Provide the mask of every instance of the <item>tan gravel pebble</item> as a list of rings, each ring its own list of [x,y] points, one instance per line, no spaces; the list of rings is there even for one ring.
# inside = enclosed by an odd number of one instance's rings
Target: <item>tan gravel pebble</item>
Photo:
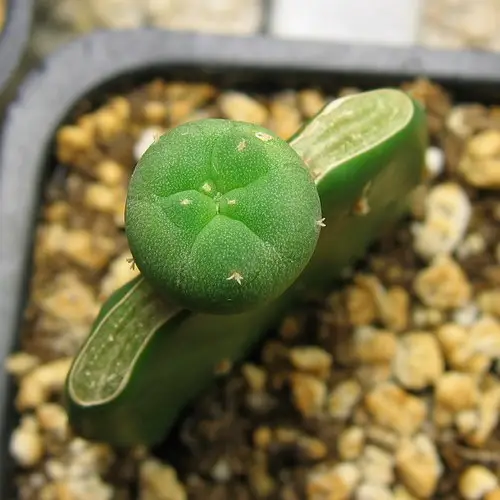
[[[395,461],[393,455],[374,445],[366,445],[360,457],[357,462],[361,472],[363,482],[375,485],[389,486],[393,483],[395,478],[394,469]]]
[[[386,328],[397,332],[405,329],[408,323],[409,305],[409,296],[404,288],[396,286],[386,289],[376,276],[359,274],[354,277],[354,285],[347,288],[346,301],[351,324],[360,326],[369,325],[379,319]]]
[[[289,351],[290,360],[295,369],[312,374],[320,378],[327,378],[332,367],[333,361],[332,355],[323,349],[316,346],[305,346],[293,348]]]
[[[87,329],[91,325],[99,309],[98,303],[90,286],[82,282],[76,274],[70,273],[58,275],[54,280],[51,288],[44,296],[39,299],[40,307],[44,312],[54,317],[59,317],[63,319],[67,322],[67,329],[72,328],[76,325],[84,325]]]
[[[177,474],[173,468],[160,462],[154,458],[150,458],[141,463],[139,476],[140,478],[140,491],[139,500],[187,500],[187,495],[182,484],[178,481]]]
[[[420,500],[415,496],[409,492],[407,488],[399,484],[398,484],[394,487],[393,492],[394,496],[394,500]]]
[[[224,116],[229,119],[249,122],[261,125],[265,125],[268,119],[268,112],[265,106],[246,94],[234,91],[225,93],[218,99],[218,104]]]
[[[386,427],[380,425],[368,423],[369,424],[365,424],[366,440],[380,447],[393,453],[398,446],[401,439],[397,432]]]
[[[260,449],[264,449],[268,448],[272,440],[273,436],[273,432],[269,427],[265,426],[261,426],[256,428],[253,433],[252,439],[254,444],[256,448]]]
[[[460,435],[464,436],[468,435],[476,429],[478,425],[479,419],[478,411],[474,409],[468,409],[466,410],[461,410],[456,413],[454,418],[455,424]]]
[[[470,139],[466,146],[465,152],[460,162],[459,168],[466,181],[472,185],[481,188],[500,189],[500,132],[496,130],[488,130],[482,132]]]
[[[328,396],[327,406],[329,415],[337,419],[346,419],[350,417],[355,406],[360,400],[362,396],[362,388],[359,383],[354,379],[350,379],[342,382],[335,386]]]
[[[249,485],[252,492],[257,498],[265,498],[270,496],[276,488],[276,481],[271,476],[268,471],[268,457],[263,453],[257,450],[253,455],[253,462],[249,471]]]
[[[434,443],[424,434],[419,434],[410,439],[406,439],[402,441],[396,453],[396,468],[399,476],[404,485],[414,494],[419,498],[431,498],[436,490],[438,481],[443,472],[443,467]]]
[[[299,435],[296,443],[298,447],[307,459],[311,460],[316,461],[322,460],[326,458],[328,454],[328,449],[326,445],[320,440],[313,437],[303,435]]]
[[[279,136],[285,140],[288,140],[300,127],[302,123],[302,117],[297,105],[297,100],[296,93],[292,91],[278,94],[269,107],[269,120],[268,127],[276,132]]]
[[[356,370],[356,378],[362,386],[364,390],[368,390],[371,388],[375,387],[379,384],[386,382],[392,379],[392,367],[390,363],[374,363],[370,364],[360,364]]]
[[[40,244],[44,245],[44,250],[51,254],[56,258],[61,254],[66,257],[76,264],[92,270],[101,270],[107,265],[114,252],[115,248],[114,242],[109,238],[101,235],[93,234],[89,230],[83,229],[68,229],[56,224],[42,229]]]
[[[321,465],[312,470],[308,476],[306,494],[308,500],[348,500],[354,491],[360,479],[360,474],[358,468],[353,464],[347,462],[338,464],[331,466],[325,465]]]
[[[337,448],[340,458],[344,461],[356,460],[361,454],[363,450],[366,438],[364,429],[360,426],[351,426],[342,431],[338,438]]]
[[[348,311],[350,324],[356,326],[369,325],[374,322],[377,317],[377,309],[375,300],[371,291],[365,287],[357,285],[348,287],[346,295],[347,311]]]
[[[36,368],[23,378],[21,380],[19,390],[16,399],[16,406],[19,411],[23,411],[34,408],[47,401],[51,393],[61,392],[73,358],[62,358],[57,360],[47,363]]]
[[[6,358],[5,364],[5,368],[8,373],[16,377],[20,378],[24,376],[35,368],[41,363],[38,357],[28,353],[20,351],[12,354]]]
[[[126,191],[125,186],[121,185],[113,186],[112,187],[99,183],[87,185],[84,195],[84,203],[91,209],[111,215],[119,216],[124,209],[126,197]]]
[[[477,423],[474,429],[470,431],[464,436],[469,445],[478,447],[482,447],[492,434],[497,427],[500,421],[500,381],[496,378],[491,377],[489,386],[480,394],[477,409]]]
[[[425,403],[420,399],[406,392],[395,384],[388,382],[377,386],[365,396],[365,404],[370,414],[377,423],[395,431],[404,436],[412,435],[420,429],[427,415],[427,409]]]
[[[116,109],[114,109],[110,106],[107,106],[93,113],[94,124],[95,126],[96,138],[99,140],[108,142],[114,139],[119,133],[123,131],[125,125],[125,121]]]
[[[88,498],[92,498],[92,500],[112,500],[113,496],[113,490],[111,486],[105,483],[99,478],[95,476],[89,476],[91,477],[76,478],[69,481],[66,480],[56,481],[49,486],[53,486],[52,493],[55,497],[55,500],[83,500]],[[47,498],[52,500],[54,497],[48,496]],[[45,500],[43,497],[39,500]]]
[[[458,264],[450,258],[445,256],[440,256],[433,260],[429,267],[425,268],[417,274],[414,285],[415,292],[423,303],[428,306],[442,310],[446,310],[462,306],[469,301],[471,294],[471,287],[464,273]]]
[[[293,373],[290,378],[293,400],[296,407],[305,417],[310,417],[321,414],[326,401],[327,388],[324,382],[313,376],[301,373]]]
[[[264,391],[266,386],[267,379],[267,375],[266,371],[262,368],[253,364],[247,363],[242,366],[242,373],[246,381],[249,386],[251,391],[258,392]]]
[[[479,500],[483,498],[485,494],[494,490],[499,484],[499,480],[492,471],[480,465],[474,465],[467,468],[460,477],[459,484],[459,491],[465,500]]]
[[[410,298],[408,292],[403,287],[395,286],[388,289],[384,300],[383,305],[379,305],[379,313],[384,326],[391,331],[398,332],[404,331],[408,327],[409,321],[409,314]]]
[[[36,408],[36,417],[42,430],[56,433],[62,435],[66,433],[68,429],[68,417],[66,411],[61,405],[54,403],[44,403]]]
[[[94,139],[92,131],[76,125],[68,125],[63,127],[58,131],[56,139],[57,147],[57,155],[60,160],[68,163],[75,160],[80,155],[88,152],[93,145]]]
[[[357,361],[361,363],[389,363],[393,358],[395,354],[397,346],[397,340],[394,333],[386,330],[381,330],[371,327],[361,327],[355,330],[353,342],[354,342],[354,351]]]
[[[302,113],[306,119],[311,118],[325,106],[327,102],[322,92],[315,89],[305,89],[298,92],[298,104]]]
[[[126,183],[126,179],[125,170],[124,166],[115,161],[110,159],[106,159],[97,164],[95,168],[95,174],[98,180],[104,184],[111,187]]]
[[[490,362],[500,357],[500,321],[491,317],[483,317],[470,328],[468,333],[472,350],[478,354],[482,354],[488,358]]]
[[[411,332],[402,336],[398,341],[398,345],[394,361],[394,373],[397,380],[406,388],[412,390],[421,390],[429,386],[434,384],[444,371],[444,359],[438,342],[435,335],[425,332]]]
[[[143,111],[146,122],[150,125],[157,126],[163,125],[167,116],[167,111],[168,111],[166,103],[158,100],[153,100],[145,103]]]
[[[477,303],[481,311],[486,314],[491,314],[496,316],[500,318],[500,290],[486,290],[478,295],[477,299]]]
[[[477,380],[474,376],[466,373],[454,372],[450,371],[443,374],[436,383],[435,397],[437,403],[452,412],[474,408],[477,404],[479,399],[479,392]]]
[[[459,325],[451,323],[446,323],[437,330],[437,335],[447,362],[453,369],[473,373],[483,373],[487,371],[491,362],[488,355],[482,352],[479,352],[474,349],[474,340],[469,334],[468,329]]]
[[[446,125],[447,129],[460,139],[467,139],[471,137],[476,130],[475,124],[479,121],[484,123],[487,119],[487,109],[483,106],[479,104],[462,104],[460,103],[452,108],[446,119]]]

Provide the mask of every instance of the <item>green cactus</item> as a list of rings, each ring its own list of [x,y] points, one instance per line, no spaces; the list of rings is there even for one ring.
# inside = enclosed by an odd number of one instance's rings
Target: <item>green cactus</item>
[[[304,161],[315,180],[322,206],[323,227],[314,254],[297,280],[277,299],[237,314],[211,314],[187,310],[157,294],[149,282],[140,276],[115,292],[103,307],[86,342],[75,359],[67,379],[65,393],[70,422],[76,431],[88,439],[102,440],[117,445],[154,444],[163,438],[186,405],[211,383],[215,376],[216,366],[222,361],[237,362],[273,327],[282,315],[307,293],[323,293],[330,288],[344,267],[363,255],[371,242],[405,213],[409,194],[422,177],[427,138],[425,116],[420,106],[403,92],[392,89],[381,89],[337,100],[328,105],[288,142]]]
[[[184,124],[161,136],[142,156],[130,180],[125,215],[127,238],[136,264],[143,275],[163,295],[189,309],[214,313],[240,312],[268,301],[282,294],[300,274],[311,257],[316,245],[321,226],[321,205],[314,182],[302,159],[289,144],[266,129],[252,124],[220,119],[205,119]]]

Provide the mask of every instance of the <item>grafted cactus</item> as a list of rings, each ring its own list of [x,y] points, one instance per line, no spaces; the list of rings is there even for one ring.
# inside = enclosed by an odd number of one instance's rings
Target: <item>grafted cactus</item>
[[[408,195],[419,182],[422,176],[427,139],[425,116],[421,107],[406,94],[396,89],[381,89],[343,98],[328,104],[288,142],[305,162],[315,182],[321,202],[322,216],[310,209],[313,205],[298,203],[293,214],[311,232],[311,215],[323,227],[312,257],[296,281],[276,299],[234,314],[214,314],[186,308],[163,293],[159,294],[147,277],[148,246],[133,251],[144,274],[136,278],[116,291],[103,306],[88,338],[75,359],[66,381],[66,399],[71,425],[83,437],[120,445],[155,444],[163,438],[187,404],[212,382],[219,362],[237,362],[258,342],[290,307],[307,292],[324,293],[345,267],[363,254],[377,236],[406,212]],[[148,181],[131,187],[131,192],[145,197],[167,181],[152,176]],[[208,299],[198,299],[202,308],[220,307],[219,298],[227,298],[226,292],[239,289],[235,286],[221,293],[219,289]],[[265,294],[234,295],[239,306],[245,308],[251,300],[265,300]],[[131,241],[144,231],[148,220],[133,226],[137,234],[128,233]],[[153,275],[162,264],[161,256],[151,256]],[[153,230],[162,223],[162,216],[152,212]],[[205,176],[187,187],[203,187]],[[185,142],[185,147],[177,150],[184,155],[191,147]],[[169,274],[166,281],[176,286],[174,275]],[[305,252],[309,252],[313,239],[307,239]],[[181,300],[185,289],[179,288],[177,298]],[[212,197],[206,202],[214,214]],[[280,196],[289,199],[287,189]],[[160,172],[153,164],[151,173]],[[220,249],[215,245],[212,249],[216,254]],[[298,215],[298,206],[305,211]],[[276,186],[285,189],[278,180]],[[196,282],[189,287],[200,287]],[[280,286],[285,287],[286,278]]]
[[[134,260],[144,277],[160,292],[185,308],[212,313],[239,312],[276,298],[295,281],[312,256],[322,224],[320,200],[312,177],[302,159],[289,144],[265,128],[248,123],[219,119],[206,119],[187,123],[171,130],[161,137],[147,150],[138,163],[130,181],[125,215],[127,236]]]

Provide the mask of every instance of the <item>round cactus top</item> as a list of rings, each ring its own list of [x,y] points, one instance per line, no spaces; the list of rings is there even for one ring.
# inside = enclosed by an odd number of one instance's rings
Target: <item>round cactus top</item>
[[[184,124],[170,130],[151,145],[138,162],[129,184],[125,217],[127,238],[136,264],[141,272],[157,289],[187,308],[212,313],[240,312],[277,297],[295,281],[312,256],[322,224],[320,200],[312,177],[298,154],[284,141],[265,128],[253,124],[220,119],[205,119]]]

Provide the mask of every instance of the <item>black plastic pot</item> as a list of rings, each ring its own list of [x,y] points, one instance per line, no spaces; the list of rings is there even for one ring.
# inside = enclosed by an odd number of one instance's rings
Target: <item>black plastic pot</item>
[[[33,9],[32,0],[7,0],[7,9],[5,23],[2,30],[0,30],[0,92],[4,89],[17,66],[21,58],[29,36],[32,21]]]
[[[267,91],[300,86],[317,86],[330,93],[341,86],[352,85],[364,88],[394,85],[419,76],[426,76],[446,85],[458,101],[500,102],[500,57],[486,53],[437,52],[415,48],[384,48],[279,40],[262,37],[235,38],[148,31],[101,32],[75,42],[49,57],[42,69],[30,75],[21,87],[18,99],[9,108],[1,139],[0,164],[1,259],[0,264],[0,354],[3,358],[16,347],[20,323],[27,296],[27,285],[30,273],[33,236],[43,187],[54,163],[51,148],[55,131],[67,119],[77,103],[84,98],[97,102],[111,92],[117,92],[153,76],[211,81],[223,86]],[[13,473],[13,465],[7,452],[8,440],[14,421],[12,382],[2,373],[0,379],[0,424],[2,435],[0,446],[0,483],[5,489],[0,499],[16,498],[7,488]]]

